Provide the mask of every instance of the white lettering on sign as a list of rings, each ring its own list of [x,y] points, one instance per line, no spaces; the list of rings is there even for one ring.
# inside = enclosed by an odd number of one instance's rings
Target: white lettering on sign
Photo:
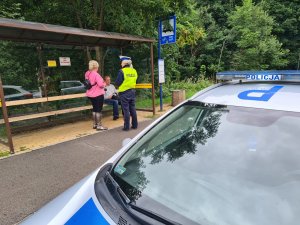
[[[60,65],[61,66],[71,66],[71,62],[70,57],[59,57]]]
[[[281,80],[281,75],[246,75],[246,79],[249,80],[272,80],[277,81]]]
[[[165,83],[165,74],[164,65],[164,61],[163,59],[159,59],[158,63],[159,79],[159,83]]]

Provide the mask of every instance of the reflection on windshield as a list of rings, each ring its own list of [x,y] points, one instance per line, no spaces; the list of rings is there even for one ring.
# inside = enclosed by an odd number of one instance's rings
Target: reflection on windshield
[[[125,182],[122,180],[120,180],[119,185],[122,186],[126,186],[126,194],[129,199],[134,202],[139,199],[142,195],[142,192],[146,187],[149,181],[146,178],[144,172],[139,168],[145,168],[145,166],[144,161],[140,158],[136,158],[136,159],[129,161],[125,164],[126,171],[122,174],[125,179],[125,176],[127,180],[131,180],[130,185],[129,185]]]
[[[300,130],[300,119],[299,114],[264,110],[230,107],[206,106],[202,104],[195,103],[182,106],[158,124],[143,137],[120,161],[114,169],[114,176],[127,196],[138,205],[178,222],[184,224],[219,225],[263,225],[267,224],[278,225],[295,225],[300,218],[300,163],[299,138],[296,137]],[[268,115],[273,118],[268,120]]]
[[[186,131],[183,135],[171,142],[165,146],[160,146],[152,150],[145,153],[144,156],[151,156],[152,159],[151,163],[153,164],[158,163],[162,160],[166,158],[166,160],[172,162],[182,157],[187,154],[194,154],[197,150],[196,148],[198,144],[204,145],[208,139],[215,136],[217,132],[220,122],[219,122],[221,114],[218,112],[209,111],[205,113],[201,122],[202,126],[195,126],[190,130]]]

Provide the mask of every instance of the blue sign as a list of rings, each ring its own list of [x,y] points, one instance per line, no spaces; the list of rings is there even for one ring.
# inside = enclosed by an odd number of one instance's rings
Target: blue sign
[[[169,19],[159,21],[159,40],[161,45],[166,44],[171,44],[176,42],[176,15],[169,17]]]
[[[239,98],[243,100],[247,100],[262,101],[269,101],[270,98],[284,86],[275,86],[268,90],[249,90],[242,92],[238,95],[238,99]],[[262,95],[258,97],[256,96],[250,96],[248,95],[252,94],[254,93]]]

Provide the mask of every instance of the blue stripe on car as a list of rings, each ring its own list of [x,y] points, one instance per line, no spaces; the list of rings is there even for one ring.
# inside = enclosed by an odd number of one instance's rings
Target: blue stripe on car
[[[109,225],[109,224],[102,215],[97,208],[92,198],[90,198],[71,218],[64,224],[67,225],[80,225],[84,224],[95,225]]]

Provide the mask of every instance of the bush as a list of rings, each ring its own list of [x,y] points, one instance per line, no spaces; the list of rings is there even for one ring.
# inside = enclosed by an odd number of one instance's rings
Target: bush
[[[172,95],[172,91],[175,90],[185,90],[186,92],[186,97],[188,98],[190,97],[199,91],[213,84],[213,82],[209,80],[201,80],[195,83],[194,83],[189,80],[186,82],[181,82],[171,83],[167,86],[168,85],[163,85],[163,93],[164,97],[169,97]],[[159,96],[159,89],[156,93],[157,96]]]
[[[189,98],[199,91],[213,84],[213,82],[209,80],[199,80],[201,81],[195,83],[191,82],[191,80],[186,81],[188,82],[179,82],[175,83],[175,82],[168,84],[170,85],[164,84],[163,85],[163,102],[166,103],[171,103],[171,100],[172,90],[178,90],[178,89],[187,91],[186,92],[186,98]],[[146,90],[144,89],[139,89],[141,90],[137,90],[138,95],[137,96],[137,107],[140,108],[151,108],[152,104],[151,97],[151,89]],[[159,103],[159,89],[157,86],[156,91],[156,99],[155,101],[157,106]]]

